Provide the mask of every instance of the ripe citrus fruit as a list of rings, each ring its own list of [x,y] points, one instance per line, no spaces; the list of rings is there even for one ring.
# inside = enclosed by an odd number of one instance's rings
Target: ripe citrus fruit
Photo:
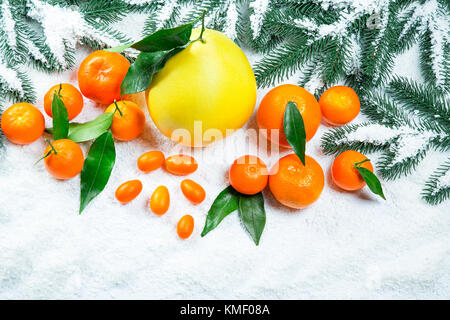
[[[319,198],[324,186],[324,174],[321,166],[311,157],[305,156],[305,167],[294,153],[282,158],[272,167],[269,178],[269,186],[271,191],[276,199],[285,206],[297,209],[306,207],[314,202]]]
[[[205,191],[201,185],[189,179],[186,179],[182,181],[180,185],[182,192],[188,200],[195,204],[198,204],[204,201],[206,195]]]
[[[92,53],[85,58],[80,65],[78,72],[78,81],[80,89],[84,96],[101,104],[110,104],[117,100],[121,100],[120,91],[120,87],[130,65],[127,59],[118,53],[100,50]]]
[[[256,102],[256,81],[251,67],[246,57],[242,51],[234,42],[218,31],[206,29],[203,34],[204,44],[201,40],[193,42],[185,49],[168,60],[163,69],[155,75],[147,93],[147,102],[150,114],[155,124],[162,133],[173,140],[187,145],[200,146],[221,138],[230,133],[230,129],[237,129],[243,126],[251,116]],[[198,39],[201,29],[195,29],[192,33],[191,40]],[[194,122],[199,126],[197,130],[194,138]]]
[[[187,155],[179,154],[181,155],[176,155],[168,157],[165,162],[165,169],[169,172],[175,175],[187,175],[192,173],[196,171],[198,167],[197,161],[192,157]]]
[[[165,160],[164,154],[160,151],[150,151],[143,154],[139,157],[137,161],[137,165],[139,169],[140,170],[144,172],[150,172],[155,170],[162,166],[164,164]]]
[[[268,171],[267,167],[263,161],[255,156],[247,155],[239,158],[234,161],[230,168],[229,175],[229,179],[231,184],[233,188],[239,192],[244,194],[251,195],[255,194],[263,190],[267,184],[268,178]]]
[[[125,141],[129,141],[134,139],[139,136],[142,132],[144,128],[145,124],[145,116],[143,112],[138,105],[133,102],[123,100],[111,104],[105,111],[105,113],[114,113],[113,122],[112,121],[111,131],[114,137],[119,140]]]
[[[18,103],[13,105],[4,111],[1,117],[1,128],[5,136],[13,143],[22,145],[31,143],[38,139],[42,134],[45,128],[45,120],[41,112],[31,104],[27,103]]]
[[[45,166],[48,172],[57,179],[69,179],[74,177],[81,172],[84,162],[84,158],[82,150],[78,144],[68,139],[61,139],[53,142],[45,149],[44,155],[45,155],[52,151],[44,160]]]
[[[115,193],[115,196],[117,200],[124,204],[129,202],[136,198],[140,193],[142,190],[143,186],[141,182],[142,181],[135,179],[137,180],[132,180],[125,182],[118,187]]]
[[[272,133],[276,135],[277,131],[271,132],[278,129],[278,141],[271,141],[279,144],[284,147],[290,147],[286,139],[284,132],[284,113],[288,102],[291,101],[295,103],[303,118],[306,132],[306,140],[309,141],[315,134],[321,122],[321,113],[319,105],[314,96],[306,90],[296,85],[286,84],[274,88],[265,95],[260,104],[257,114],[257,121],[260,129],[266,129],[267,138],[271,140]]]
[[[167,187],[163,186],[158,186],[155,190],[152,195],[150,201],[150,207],[153,212],[154,213],[158,215],[162,215],[166,213],[169,207],[170,203],[170,196]]]
[[[367,159],[364,155],[356,151],[350,150],[343,152],[337,156],[333,162],[331,170],[332,178],[336,185],[345,190],[349,191],[353,191],[362,189],[366,184],[364,180],[357,170],[354,166],[356,162],[357,163],[363,161]],[[373,172],[373,167],[370,161],[367,161],[359,165]]]
[[[55,92],[60,98],[63,102],[67,110],[68,114],[70,120],[74,119],[81,111],[83,107],[83,98],[80,92],[73,85],[66,83],[61,83],[50,88],[50,90],[45,94],[44,99],[44,108],[46,113],[52,118],[52,103]]]
[[[333,125],[342,125],[347,123],[354,119],[358,114],[360,110],[360,101],[356,93],[352,88],[345,86],[335,86],[326,90],[321,96],[319,100],[319,104],[324,118],[327,122]]]
[[[185,239],[189,238],[193,231],[194,227],[194,218],[190,215],[184,215],[179,221],[177,225],[177,232],[178,234],[181,239]]]

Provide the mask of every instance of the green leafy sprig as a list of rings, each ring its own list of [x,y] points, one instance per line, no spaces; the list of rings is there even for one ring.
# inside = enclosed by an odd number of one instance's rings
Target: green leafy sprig
[[[121,85],[121,94],[122,96],[147,90],[150,85],[154,75],[163,68],[165,64],[170,58],[184,49],[191,43],[200,40],[203,42],[202,36],[205,28],[204,19],[206,11],[204,11],[201,17],[190,23],[177,27],[169,29],[163,29],[143,38],[140,41],[112,48],[107,50],[113,52],[122,52],[127,49],[133,48],[141,52],[134,62],[129,68],[127,73]],[[190,41],[192,31],[194,24],[202,18],[202,30],[198,39]]]
[[[244,227],[250,235],[256,245],[259,245],[260,239],[264,229],[266,221],[266,215],[264,207],[264,199],[262,193],[260,192],[254,195],[244,195],[235,190],[232,186],[227,186],[217,197],[214,201],[209,211],[206,219],[204,228],[201,235],[203,237],[218,226],[222,220],[234,211],[238,210],[239,217]]]
[[[361,166],[364,163],[370,161],[369,159],[365,159],[365,160],[358,162],[354,164],[354,167],[358,172],[364,180],[369,188],[374,194],[379,195],[382,199],[386,200],[386,199],[383,192],[381,184],[379,180],[373,172]]]

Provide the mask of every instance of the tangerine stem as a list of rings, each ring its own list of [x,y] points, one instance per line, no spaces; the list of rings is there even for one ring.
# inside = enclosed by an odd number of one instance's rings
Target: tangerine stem
[[[119,107],[118,108],[117,100],[114,100],[114,102],[116,109],[115,109],[113,114],[117,111],[119,111],[120,116],[121,116],[122,118],[123,114]]]
[[[366,162],[370,161],[370,159],[365,159],[365,160],[355,163],[354,162],[354,167],[356,168],[362,166],[360,165]]]
[[[61,82],[59,88],[58,92],[58,96],[61,98],[62,84]]]
[[[58,152],[56,150],[50,141],[46,139],[45,141],[48,143],[52,150],[51,150],[56,156]]]

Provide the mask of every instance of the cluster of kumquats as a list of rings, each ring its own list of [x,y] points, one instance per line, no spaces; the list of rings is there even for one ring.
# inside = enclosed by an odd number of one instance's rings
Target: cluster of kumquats
[[[187,155],[177,155],[171,156],[166,159],[164,155],[161,151],[150,151],[143,154],[138,158],[137,163],[139,170],[147,173],[155,170],[164,165],[165,169],[170,173],[175,175],[182,176],[190,174],[196,171],[198,167],[196,160],[192,157]],[[170,204],[170,195],[166,186],[158,186],[152,194],[150,201],[150,208],[155,215],[163,215],[168,211]],[[124,183],[119,186],[115,192],[115,196],[118,201],[125,204],[136,198],[142,190],[143,186],[140,180],[135,179]],[[195,204],[201,203],[205,198],[206,194],[202,186],[190,179],[183,179],[180,185],[182,192],[188,200]],[[177,232],[180,238],[185,239],[189,237],[192,233],[194,228],[194,218],[190,215],[185,215],[179,221],[177,225]]]
[[[247,156],[237,159],[231,167],[229,174],[231,184],[238,192],[249,195],[258,193],[268,185],[275,198],[285,206],[297,209],[306,207],[318,199],[324,187],[324,173],[318,162],[309,156],[305,156],[305,166],[296,154],[289,154],[278,161],[269,171],[262,160],[254,156]],[[258,128],[266,130],[268,139],[273,140],[271,130],[279,130],[278,140],[273,142],[285,147],[290,147],[284,133],[283,118],[288,102],[293,102],[299,110],[303,119],[307,142],[314,136],[323,118],[331,125],[343,125],[353,120],[358,114],[360,110],[360,101],[354,90],[346,86],[339,86],[331,87],[323,93],[318,103],[313,95],[306,90],[296,85],[287,84],[276,87],[267,93],[262,100],[257,113]],[[362,188],[367,184],[356,167],[363,167],[373,172],[373,167],[364,155],[356,151],[349,150],[340,154],[333,162],[331,172],[334,183],[341,188],[348,191],[354,191]]]

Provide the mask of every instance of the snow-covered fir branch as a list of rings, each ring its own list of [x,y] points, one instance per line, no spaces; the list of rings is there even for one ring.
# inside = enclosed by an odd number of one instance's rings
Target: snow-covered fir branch
[[[361,98],[368,117],[371,122],[355,125],[348,125],[330,130],[322,136],[322,149],[327,154],[338,154],[346,150],[358,150],[364,153],[369,153],[382,150],[382,156],[377,166],[379,173],[386,179],[393,179],[409,174],[416,169],[429,150],[433,149],[443,151],[450,151],[450,108],[448,108],[448,96],[437,88],[433,89],[407,80],[403,78],[396,78],[389,85],[388,96],[378,93],[371,92]],[[433,197],[432,191],[441,186],[437,182],[433,190],[428,183],[426,188],[431,189],[427,202],[433,203],[437,196]],[[440,122],[430,121],[430,119],[439,119]],[[405,102],[415,101],[415,104]]]

